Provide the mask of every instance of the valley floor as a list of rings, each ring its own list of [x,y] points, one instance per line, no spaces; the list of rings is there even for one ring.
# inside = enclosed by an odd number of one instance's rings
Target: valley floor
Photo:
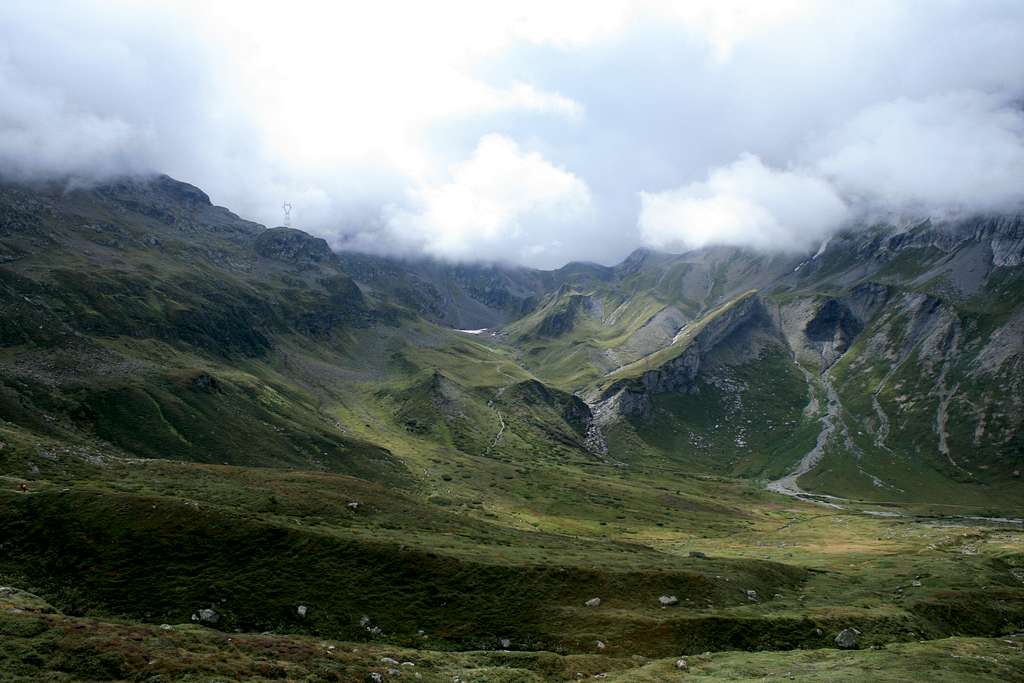
[[[454,478],[443,502],[337,474],[112,458],[73,468],[74,456],[64,453],[64,472],[33,480],[29,492],[19,492],[19,479],[1,477],[0,638],[0,681],[370,681],[375,680],[472,681],[861,680],[1024,681],[1024,525],[1017,519],[990,520],[971,508],[900,508],[845,501],[842,510],[773,494],[754,482],[649,469],[595,468],[584,477],[562,466],[543,471],[515,506],[496,494],[461,492]],[[839,650],[834,639],[844,628],[859,631],[857,650]],[[192,624],[203,607],[219,613],[216,624]],[[659,596],[675,596],[675,604],[661,605]]]

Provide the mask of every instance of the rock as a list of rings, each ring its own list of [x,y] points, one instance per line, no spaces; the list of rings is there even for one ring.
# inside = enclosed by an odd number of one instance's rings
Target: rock
[[[370,672],[370,679],[376,683],[381,683],[383,680],[383,675],[378,672]]]
[[[601,605],[601,600],[598,596],[588,600],[584,604],[588,607],[597,607]]]
[[[203,608],[192,614],[191,621],[209,624],[215,624],[219,622],[222,616],[214,610],[209,608]]]
[[[759,602],[759,596],[755,590],[745,590],[745,594],[748,600],[755,602]]]
[[[603,641],[599,640],[597,641],[596,642],[596,647],[601,650],[605,649],[606,645]]]
[[[308,608],[304,605],[299,605],[296,609],[297,615],[301,618],[305,618],[307,614]]]
[[[355,511],[360,507],[360,503],[356,501],[351,501],[346,504],[347,505],[345,506],[352,510]]]
[[[677,596],[673,595],[661,595],[658,599],[659,603],[663,606],[669,606],[677,604],[678,600]]]
[[[688,670],[688,661],[684,658],[679,658],[675,663],[675,667],[679,670]]]
[[[851,628],[847,628],[838,633],[835,639],[835,644],[842,649],[854,649],[858,647],[857,631]]]
[[[396,668],[388,668],[386,671],[387,674],[393,676],[397,676],[401,675],[401,670]]]
[[[210,374],[203,372],[192,378],[190,385],[194,390],[206,393],[215,393],[220,391],[220,384],[218,380]]]
[[[912,587],[922,587],[923,583],[919,580],[913,580],[911,584]]]
[[[511,640],[507,638],[504,638],[500,639],[499,643],[502,649],[509,649],[511,646]]]
[[[168,624],[164,623],[158,627],[162,630],[168,631],[166,630],[172,630],[172,626]]]
[[[388,657],[383,657],[379,660],[384,664],[391,665],[398,665],[399,663],[398,661],[392,658]]]
[[[706,553],[699,551],[689,551],[689,557],[694,558],[698,558],[703,559],[707,557]]]
[[[414,662],[409,661],[405,661],[401,663],[401,666],[406,667],[413,667],[415,666]]]

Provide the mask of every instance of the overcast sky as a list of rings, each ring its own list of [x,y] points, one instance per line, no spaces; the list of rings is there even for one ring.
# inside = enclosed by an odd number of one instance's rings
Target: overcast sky
[[[554,267],[573,259],[613,263],[640,245],[675,251],[719,242],[768,249],[811,249],[838,227],[872,217],[1020,210],[1024,194],[1024,7],[1020,0],[823,1],[558,2],[230,2],[78,2],[5,0],[0,5],[0,175],[19,178],[66,176],[102,178],[125,173],[164,172],[205,189],[215,202],[268,225],[281,224],[281,203],[291,201],[293,225],[328,238],[336,247]]]

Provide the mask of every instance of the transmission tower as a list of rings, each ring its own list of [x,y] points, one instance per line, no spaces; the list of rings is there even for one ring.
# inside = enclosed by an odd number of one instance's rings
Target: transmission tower
[[[292,209],[292,205],[287,201],[283,203],[282,208],[284,216],[284,227],[291,227],[291,221],[290,214]]]

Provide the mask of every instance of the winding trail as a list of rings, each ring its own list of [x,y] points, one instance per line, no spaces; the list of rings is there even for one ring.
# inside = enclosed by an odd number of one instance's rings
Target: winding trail
[[[497,367],[497,372],[509,380],[507,384],[498,388],[495,394],[495,397],[488,401],[487,406],[491,408],[495,413],[499,422],[499,429],[489,446],[484,450],[483,455],[488,456],[500,441],[506,428],[506,424],[501,411],[494,407],[495,399],[501,396],[507,389],[519,380],[506,372],[499,360]]]

